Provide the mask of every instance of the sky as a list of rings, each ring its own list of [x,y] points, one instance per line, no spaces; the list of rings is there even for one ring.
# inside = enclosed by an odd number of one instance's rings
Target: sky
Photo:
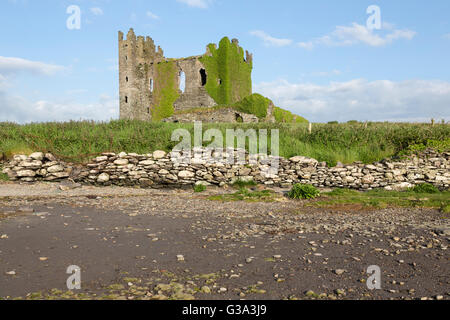
[[[126,1],[112,0],[0,0],[0,120],[22,123],[89,119],[101,122],[119,118],[118,85],[118,30],[126,33],[131,26],[137,35],[150,36],[164,50],[165,56],[175,58],[203,54],[208,43],[219,43],[221,37],[238,38],[242,47],[254,54],[253,91],[269,97],[277,105],[315,122],[360,120],[358,121],[395,121],[428,122],[432,119],[450,121],[450,2],[446,0],[421,1],[411,0],[317,0],[313,1],[295,0],[130,0]],[[80,10],[78,26],[76,12],[73,8]]]

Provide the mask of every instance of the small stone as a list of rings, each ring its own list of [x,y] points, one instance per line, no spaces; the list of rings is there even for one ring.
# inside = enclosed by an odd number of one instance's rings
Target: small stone
[[[442,300],[445,298],[441,295],[437,295],[436,298],[436,300]]]
[[[128,159],[117,159],[119,160],[115,160],[114,163],[115,165],[122,166],[129,164],[129,163]]]
[[[17,212],[21,213],[28,214],[34,213],[35,210],[32,208],[26,207],[22,207],[18,209]]]
[[[0,239],[8,239],[8,235],[6,234],[4,234],[0,236]]]
[[[276,259],[281,259],[282,256],[280,255],[274,255],[273,258]]]
[[[310,290],[306,292],[306,296],[310,297],[314,297],[316,295],[314,291]]]
[[[64,171],[64,167],[61,165],[54,165],[47,168],[47,172],[50,173],[55,173]]]
[[[184,170],[178,173],[178,177],[183,178],[192,178],[196,175],[193,172]]]
[[[211,293],[211,289],[207,286],[203,286],[201,289],[202,292],[206,294],[210,294]]]
[[[6,275],[16,275],[16,273],[13,269],[13,271],[5,272]]]
[[[343,269],[337,269],[333,271],[335,272],[334,273],[337,275],[341,275],[347,271]]]
[[[97,179],[97,182],[102,183],[108,182],[110,179],[110,178],[109,174],[105,173],[103,173],[99,175]]]
[[[335,292],[337,295],[345,295],[345,290],[341,289],[336,289]]]
[[[48,260],[48,257],[40,257],[39,259],[40,261],[44,261]]]
[[[180,261],[184,261],[185,260],[183,255],[177,255],[177,260]]]
[[[222,286],[219,290],[219,293],[223,293],[227,292],[227,288],[223,287]]]
[[[153,153],[153,157],[156,161],[157,160],[164,158],[166,156],[166,152],[164,151],[158,150],[154,152]]]

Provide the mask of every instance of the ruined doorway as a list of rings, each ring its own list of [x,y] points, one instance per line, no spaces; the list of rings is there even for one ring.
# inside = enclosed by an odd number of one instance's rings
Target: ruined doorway
[[[207,77],[206,70],[204,69],[200,69],[201,81],[201,85],[204,86],[206,85],[207,81]]]

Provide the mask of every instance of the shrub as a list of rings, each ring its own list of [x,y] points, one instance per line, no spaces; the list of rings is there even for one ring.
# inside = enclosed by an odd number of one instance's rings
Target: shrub
[[[194,188],[194,192],[198,193],[206,191],[206,186],[201,184],[197,185],[195,185]]]
[[[416,185],[412,189],[412,191],[416,193],[439,193],[439,189],[433,185],[428,183],[424,183]]]
[[[311,199],[315,198],[320,195],[320,191],[318,189],[311,185],[301,184],[295,184],[288,194],[288,197],[292,199]]]

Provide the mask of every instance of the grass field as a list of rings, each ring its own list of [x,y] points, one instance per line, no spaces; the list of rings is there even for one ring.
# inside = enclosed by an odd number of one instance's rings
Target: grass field
[[[380,189],[364,192],[346,189],[337,189],[322,194],[315,200],[308,200],[303,204],[314,207],[343,209],[351,207],[374,209],[380,209],[389,207],[426,208],[438,209],[442,212],[446,214],[450,213],[450,191],[440,191],[433,193],[417,192],[413,190],[399,192],[393,191],[388,191]],[[268,202],[280,201],[287,198],[270,190],[251,190],[242,186],[237,192],[227,194],[208,197],[212,200],[225,202],[234,201],[259,202],[259,201]]]
[[[428,124],[373,123],[313,124],[311,135],[308,131],[308,124],[277,124],[262,123],[258,124],[203,124],[203,131],[212,128],[220,129],[224,134],[226,129],[269,129],[280,129],[280,155],[286,157],[302,155],[325,161],[330,165],[334,165],[339,161],[345,163],[360,161],[369,163],[404,152],[412,145],[426,145],[429,140],[434,140],[434,145],[442,143],[446,149],[450,144],[450,126],[446,124],[437,124],[433,126]],[[87,161],[94,156],[103,152],[124,152],[147,153],[156,150],[170,151],[178,142],[171,141],[172,132],[180,127],[190,131],[193,138],[193,124],[153,123],[138,121],[126,121],[120,120],[102,123],[94,122],[41,123],[22,125],[11,123],[0,123],[0,153],[7,157],[20,153],[30,153],[34,151],[50,152],[65,160],[77,162]]]

